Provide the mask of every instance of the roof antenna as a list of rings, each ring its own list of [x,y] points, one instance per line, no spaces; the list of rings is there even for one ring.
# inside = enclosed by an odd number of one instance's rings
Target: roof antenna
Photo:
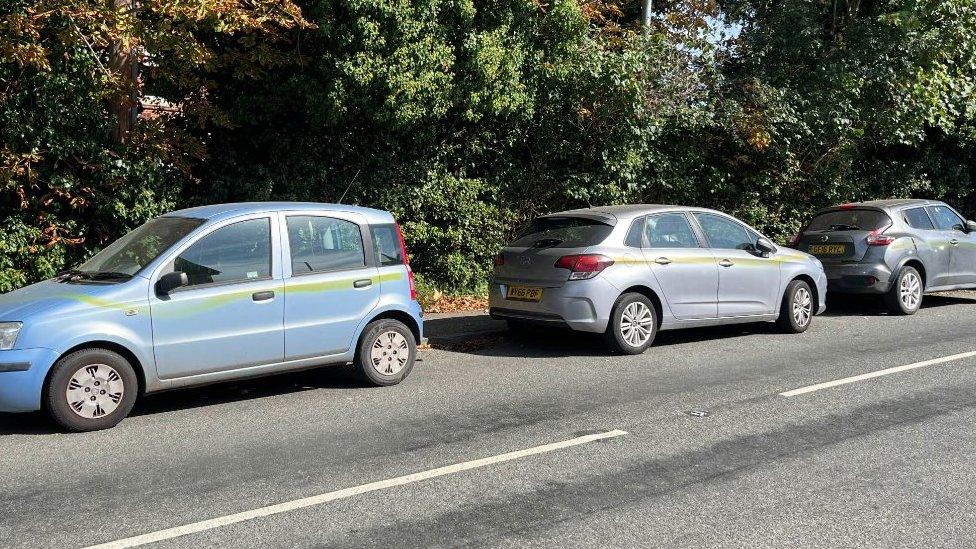
[[[361,171],[361,167],[354,176],[338,200],[337,204],[342,204],[344,199],[346,195],[353,185]]]

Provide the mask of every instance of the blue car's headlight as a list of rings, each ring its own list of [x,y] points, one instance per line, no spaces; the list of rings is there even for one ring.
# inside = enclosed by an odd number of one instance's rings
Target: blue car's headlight
[[[0,322],[0,350],[12,350],[16,344],[18,337],[22,327],[22,322]]]

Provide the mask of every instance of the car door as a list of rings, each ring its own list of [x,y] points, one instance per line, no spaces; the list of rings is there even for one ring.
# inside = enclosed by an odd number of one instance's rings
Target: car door
[[[353,338],[360,323],[378,303],[380,292],[379,278],[372,253],[367,254],[363,243],[369,241],[368,228],[365,218],[358,214],[342,212],[281,213],[286,262],[285,269],[285,353],[288,360],[293,360],[345,353],[354,343]]]
[[[706,238],[719,270],[718,317],[732,317],[771,314],[777,310],[780,299],[780,265],[773,257],[765,257],[754,251],[759,235],[738,221],[723,215],[695,211],[694,217]]]
[[[951,285],[972,284],[976,283],[976,234],[965,232],[966,223],[964,219],[949,206],[941,204],[927,207],[935,225],[942,233],[948,245],[947,250],[949,257],[949,267],[945,285]]]
[[[949,242],[951,235],[945,231],[938,229],[925,207],[920,206],[906,209],[902,212],[905,222],[914,230],[912,235],[917,252],[918,257],[926,268],[926,284],[930,287],[944,286],[950,284],[950,270],[951,248]]]
[[[151,289],[150,301],[155,356],[158,376],[162,379],[172,379],[279,362],[284,358],[283,313],[284,300],[280,268],[272,258],[278,257],[277,218],[267,215],[259,215],[222,224],[184,246],[154,276],[154,282],[164,274],[177,271],[186,272],[188,284],[161,296]]]
[[[663,292],[669,307],[675,317],[681,320],[715,318],[719,312],[717,303],[719,279],[718,267],[711,252],[701,245],[687,216],[680,212],[648,215],[642,220],[643,226],[642,252],[645,260]]]

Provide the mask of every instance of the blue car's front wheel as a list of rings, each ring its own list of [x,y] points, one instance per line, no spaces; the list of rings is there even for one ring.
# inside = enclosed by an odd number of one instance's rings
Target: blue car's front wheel
[[[76,432],[100,430],[114,427],[128,415],[134,405],[138,392],[138,380],[132,367],[124,357],[110,350],[93,348],[74,352],[60,359],[53,367],[45,391],[44,400],[46,409],[52,418],[65,429]]]

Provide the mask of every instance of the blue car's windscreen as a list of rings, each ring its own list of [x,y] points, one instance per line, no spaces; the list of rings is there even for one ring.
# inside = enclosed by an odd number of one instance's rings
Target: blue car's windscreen
[[[105,248],[80,266],[77,270],[82,273],[116,273],[134,275],[176,243],[180,241],[205,221],[201,219],[177,217],[159,217],[151,220],[131,231]]]

